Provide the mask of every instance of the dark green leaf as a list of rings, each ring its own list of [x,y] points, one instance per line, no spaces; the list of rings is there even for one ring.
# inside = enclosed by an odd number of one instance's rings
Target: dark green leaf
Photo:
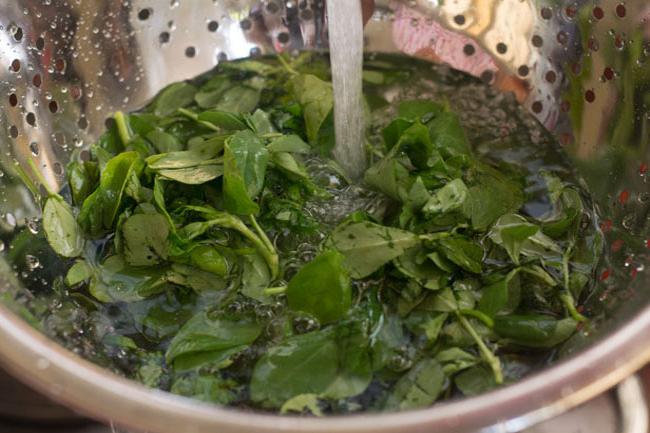
[[[240,115],[231,112],[221,111],[206,111],[198,114],[198,120],[208,122],[225,130],[234,131],[247,129],[247,125],[241,117]]]
[[[447,259],[469,272],[478,273],[482,273],[482,264],[484,253],[483,248],[478,244],[467,239],[459,237],[441,239],[438,243],[439,250]]]
[[[159,116],[167,116],[175,113],[178,109],[186,106],[192,103],[197,90],[194,86],[184,82],[179,82],[166,87],[157,97],[153,104],[154,113]]]
[[[259,208],[253,200],[262,189],[269,157],[269,153],[257,136],[250,131],[241,131],[236,133],[227,141],[224,156],[224,203],[227,210],[234,213],[242,215],[254,214],[258,212]]]
[[[56,253],[64,257],[77,257],[82,253],[85,241],[81,229],[75,217],[69,204],[58,196],[51,196],[46,202],[43,211],[43,226],[48,243]]]
[[[371,274],[388,262],[399,256],[406,250],[417,245],[420,241],[417,235],[403,230],[367,222],[354,222],[341,224],[331,234],[328,242],[331,247],[342,253],[345,257],[344,264],[353,278],[363,278]]]
[[[286,293],[289,307],[295,311],[304,311],[314,316],[323,324],[334,322],[342,318],[347,312],[351,304],[351,286],[349,276],[343,266],[344,256],[336,251],[329,251],[319,255],[313,260],[302,267],[289,283]]]
[[[312,143],[316,142],[319,130],[332,110],[333,106],[333,92],[331,84],[320,79],[313,75],[297,75],[290,80],[288,86],[289,90],[297,101],[302,106],[308,140]]]
[[[417,364],[405,375],[398,381],[383,408],[390,410],[401,410],[421,408],[431,405],[439,396],[443,388],[445,377],[442,367],[436,360],[430,359],[425,359]]]
[[[566,318],[561,320],[557,320],[553,317],[542,315],[512,315],[508,316],[495,316],[494,329],[501,337],[509,339],[515,343],[526,347],[539,348],[549,348],[558,345],[575,333],[577,322],[571,318]]]
[[[164,216],[157,214],[136,214],[129,217],[122,226],[122,233],[124,240],[124,256],[127,263],[132,266],[149,266],[157,264],[167,259],[169,247],[168,243],[169,227]]]
[[[204,312],[198,314],[183,326],[172,340],[166,354],[167,362],[173,363],[178,370],[187,370],[207,363],[218,364],[239,351],[244,349],[258,338],[262,330],[261,326],[252,320],[244,319],[236,321],[218,318],[211,318]]]

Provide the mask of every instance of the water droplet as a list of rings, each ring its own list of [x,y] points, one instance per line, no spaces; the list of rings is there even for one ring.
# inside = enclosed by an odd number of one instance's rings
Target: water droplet
[[[49,360],[48,360],[44,358],[39,358],[41,359],[38,359],[36,364],[36,368],[40,370],[45,370],[49,368],[50,364]]]

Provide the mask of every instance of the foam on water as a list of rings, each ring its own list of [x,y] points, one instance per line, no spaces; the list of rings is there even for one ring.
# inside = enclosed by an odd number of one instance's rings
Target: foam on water
[[[362,91],[363,45],[363,28],[361,2],[346,0],[330,0],[328,4],[328,19],[330,54],[332,70],[332,80],[334,91],[334,116],[336,145],[333,152],[334,157],[352,179],[359,179],[365,170],[366,164],[366,158],[364,146],[364,127]]]

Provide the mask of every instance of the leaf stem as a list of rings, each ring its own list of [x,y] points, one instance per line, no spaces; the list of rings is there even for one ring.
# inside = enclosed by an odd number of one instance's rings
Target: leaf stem
[[[214,131],[218,132],[222,132],[220,128],[215,125],[211,123],[206,121],[202,121],[198,119],[198,114],[184,108],[179,108],[177,111],[181,114],[193,120],[203,126]]]
[[[464,309],[459,311],[462,315],[467,316],[473,317],[479,320],[483,323],[490,328],[494,328],[494,320],[488,316],[484,313],[480,311],[472,309]]]
[[[117,111],[114,116],[119,135],[122,142],[125,146],[131,141],[132,135],[129,129],[124,113],[120,111]]]
[[[423,234],[418,236],[419,239],[425,241],[434,241],[446,238],[452,235],[448,232],[437,232],[439,233],[435,233]]]
[[[52,190],[49,184],[40,171],[33,160],[29,158],[28,164],[33,173],[36,177],[40,184],[42,184],[45,189],[50,197],[55,197],[61,199],[63,198],[56,192]],[[22,170],[22,167],[19,168]]]
[[[456,312],[457,316],[462,326],[472,337],[475,341],[484,360],[489,365],[493,372],[497,384],[503,384],[503,375],[499,358],[495,356],[489,348],[488,348],[483,340],[470,323],[460,312]]]
[[[238,231],[245,237],[254,244],[259,253],[263,256],[269,267],[272,279],[278,278],[279,270],[279,258],[274,248],[269,248],[266,242],[270,242],[265,234],[266,241],[261,238],[252,231],[238,218],[229,214],[225,214],[214,220],[216,224],[226,228],[230,228]]]
[[[286,71],[292,75],[298,75],[299,73],[284,59],[282,55],[277,55],[277,57],[279,61],[286,70]]]
[[[267,295],[271,296],[272,295],[276,295],[285,293],[288,287],[286,286],[278,286],[276,287],[271,287],[264,289],[264,294]]]
[[[571,293],[567,290],[559,294],[560,299],[563,303],[567,309],[569,313],[573,319],[579,322],[585,322],[588,320],[585,316],[578,312],[575,306],[575,301]]]

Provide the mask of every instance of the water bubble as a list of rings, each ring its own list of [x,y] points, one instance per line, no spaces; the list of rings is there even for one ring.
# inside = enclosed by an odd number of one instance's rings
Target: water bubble
[[[26,255],[25,256],[25,262],[28,268],[33,271],[34,270],[41,267],[41,264],[38,258],[32,255],[28,254]]]
[[[5,216],[6,223],[11,227],[15,227],[17,222],[16,217],[11,213],[7,213]]]
[[[33,234],[37,234],[39,231],[39,223],[37,218],[26,218],[25,220],[25,224],[29,231]]]
[[[635,214],[630,214],[626,216],[625,216],[622,221],[622,225],[624,228],[629,230],[633,228],[635,224],[636,220],[636,218]]]
[[[3,252],[5,250],[5,246],[4,242],[0,240],[0,252]]]

